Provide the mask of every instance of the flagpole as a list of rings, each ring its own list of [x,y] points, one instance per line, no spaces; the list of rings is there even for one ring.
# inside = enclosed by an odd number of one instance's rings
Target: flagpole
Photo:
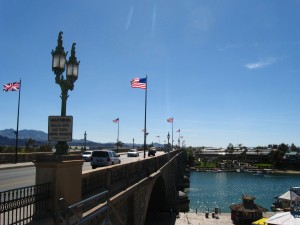
[[[171,152],[173,149],[173,141],[174,143],[173,136],[173,125],[174,119],[173,117],[172,124],[172,145]]]
[[[176,132],[179,132],[178,141],[178,145],[180,149],[180,129]]]
[[[20,81],[19,93],[18,100],[18,105],[17,120],[17,126],[16,135],[16,139],[15,154],[15,163],[19,162],[18,161],[18,156],[17,152],[18,146],[18,138],[19,122],[19,115],[20,101],[21,85],[21,78]]]
[[[145,109],[144,124],[144,159],[146,156],[146,134],[147,136],[146,132],[147,134],[146,125],[146,119],[147,103],[147,91],[148,85],[147,74],[146,77],[146,83],[145,98]]]
[[[118,153],[119,139],[119,124],[120,120],[118,116],[118,126],[117,139],[117,151]]]

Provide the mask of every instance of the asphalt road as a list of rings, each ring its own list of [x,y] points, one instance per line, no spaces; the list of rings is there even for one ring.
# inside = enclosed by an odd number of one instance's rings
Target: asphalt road
[[[35,185],[35,177],[36,169],[33,165],[32,167],[18,168],[0,170],[0,192],[8,190],[13,189]],[[139,157],[127,157],[126,153],[120,156],[121,162],[122,164],[127,163],[133,162],[144,158],[144,156],[143,152],[140,152]],[[87,172],[93,170],[91,167],[89,162],[84,162],[82,169],[83,172]],[[156,155],[159,155],[164,154],[163,152],[157,152]],[[146,153],[146,158],[148,157]]]

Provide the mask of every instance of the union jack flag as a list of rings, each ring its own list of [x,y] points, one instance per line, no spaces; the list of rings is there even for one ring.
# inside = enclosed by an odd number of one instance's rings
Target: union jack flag
[[[173,118],[169,118],[168,117],[167,122],[172,123],[173,123]]]
[[[4,84],[3,88],[3,92],[12,91],[18,91],[20,88],[20,81],[15,82],[6,84]]]

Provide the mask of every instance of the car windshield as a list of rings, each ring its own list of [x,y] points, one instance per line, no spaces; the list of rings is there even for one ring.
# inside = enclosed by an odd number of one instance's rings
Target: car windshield
[[[86,151],[81,154],[85,155],[88,155],[92,153],[91,151]]]
[[[93,157],[108,157],[108,155],[109,157],[108,152],[104,151],[97,151],[93,152]]]
[[[136,150],[132,149],[133,150],[129,150],[129,152],[136,152]]]

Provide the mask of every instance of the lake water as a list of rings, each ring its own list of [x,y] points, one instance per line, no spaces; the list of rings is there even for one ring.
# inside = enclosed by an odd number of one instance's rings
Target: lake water
[[[210,172],[191,172],[190,177],[190,188],[185,191],[190,200],[190,211],[193,212],[197,211],[202,212],[213,209],[217,207],[223,212],[230,212],[229,206],[233,204],[240,203],[242,202],[242,195],[250,195],[255,197],[255,203],[269,210],[269,211],[275,197],[284,193],[289,190],[290,187],[295,186],[300,187],[300,175],[279,174],[275,174],[256,176],[251,173],[223,172],[218,173]]]

